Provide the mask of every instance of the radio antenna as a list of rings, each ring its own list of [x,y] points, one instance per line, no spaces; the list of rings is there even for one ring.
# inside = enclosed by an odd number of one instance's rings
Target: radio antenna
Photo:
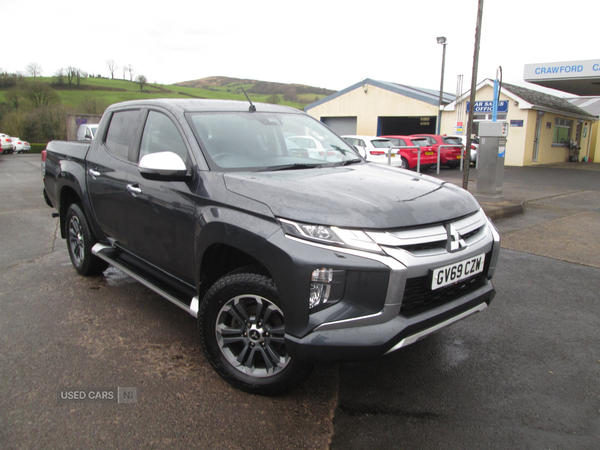
[[[250,104],[249,110],[250,112],[254,112],[256,111],[256,107],[255,106],[250,99],[248,95],[244,89],[243,87],[240,87],[243,92],[245,95],[247,99]]]

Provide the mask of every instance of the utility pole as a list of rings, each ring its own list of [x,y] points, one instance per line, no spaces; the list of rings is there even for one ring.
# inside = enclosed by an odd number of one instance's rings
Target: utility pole
[[[479,0],[478,5],[477,22],[476,26],[475,43],[472,73],[470,96],[470,110],[468,115],[467,136],[464,162],[463,167],[463,181],[462,185],[463,189],[468,189],[470,161],[470,156],[471,140],[473,125],[474,108],[476,95],[477,77],[479,53],[480,42],[483,10],[483,6],[484,0]]]
[[[441,76],[439,98],[438,112],[437,125],[437,130],[436,134],[440,136],[441,122],[441,111],[443,100],[443,88],[444,80],[445,62],[445,58],[447,41],[446,37],[437,37],[437,43],[443,45],[443,51],[441,72]]]

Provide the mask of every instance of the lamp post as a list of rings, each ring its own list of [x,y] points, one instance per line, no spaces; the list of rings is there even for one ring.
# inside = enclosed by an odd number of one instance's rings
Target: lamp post
[[[441,77],[439,99],[438,115],[437,122],[437,135],[441,134],[440,133],[441,123],[441,112],[443,93],[444,76],[445,62],[445,58],[447,39],[443,37],[437,37],[437,43],[443,45],[443,53],[442,60]]]

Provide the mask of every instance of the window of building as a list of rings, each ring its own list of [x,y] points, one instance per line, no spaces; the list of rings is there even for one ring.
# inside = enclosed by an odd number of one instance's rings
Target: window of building
[[[474,121],[492,121],[493,119],[493,114],[476,114],[472,117]],[[507,118],[507,114],[497,114],[497,120],[502,121],[506,120]]]
[[[568,144],[571,138],[572,132],[573,121],[571,120],[560,118],[556,118],[555,123],[553,137],[553,144]]]

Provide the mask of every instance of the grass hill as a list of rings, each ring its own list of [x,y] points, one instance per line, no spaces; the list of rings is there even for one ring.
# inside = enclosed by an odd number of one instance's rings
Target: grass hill
[[[241,93],[241,87],[250,95],[251,99],[255,96],[269,96],[278,95],[284,105],[286,102],[295,103],[299,103],[304,106],[334,93],[335,91],[322,88],[318,88],[310,86],[297,84],[288,84],[273,82],[267,82],[249,79],[242,79],[226,77],[209,77],[201,79],[177,83],[174,86],[191,87],[216,92]]]
[[[302,85],[265,82],[255,80],[239,79],[224,77],[211,77],[169,85],[163,85],[151,83],[144,84],[143,91],[137,82],[120,79],[97,78],[93,77],[82,78],[79,85],[66,83],[58,85],[55,77],[37,77],[36,81],[48,83],[58,92],[62,104],[74,112],[84,113],[89,111],[80,111],[82,106],[91,102],[106,107],[113,103],[129,100],[153,98],[193,98],[247,100],[240,87],[244,88],[253,102],[276,103],[301,109],[309,104],[336,91]],[[5,102],[8,89],[0,89],[0,103]],[[26,76],[26,82],[34,79]]]
[[[43,143],[55,139],[66,139],[67,114],[92,114],[101,115],[110,104],[130,100],[160,98],[184,98],[223,99],[247,101],[242,86],[253,102],[276,103],[292,107],[302,110],[305,106],[334,92],[329,90],[302,85],[265,82],[256,80],[236,79],[224,77],[213,77],[171,85],[162,85],[154,83],[141,84],[134,81],[96,77],[81,77],[78,84],[74,78],[70,83],[64,77],[59,84],[57,77],[22,77],[10,74],[0,74],[0,132],[19,137],[33,143]]]

